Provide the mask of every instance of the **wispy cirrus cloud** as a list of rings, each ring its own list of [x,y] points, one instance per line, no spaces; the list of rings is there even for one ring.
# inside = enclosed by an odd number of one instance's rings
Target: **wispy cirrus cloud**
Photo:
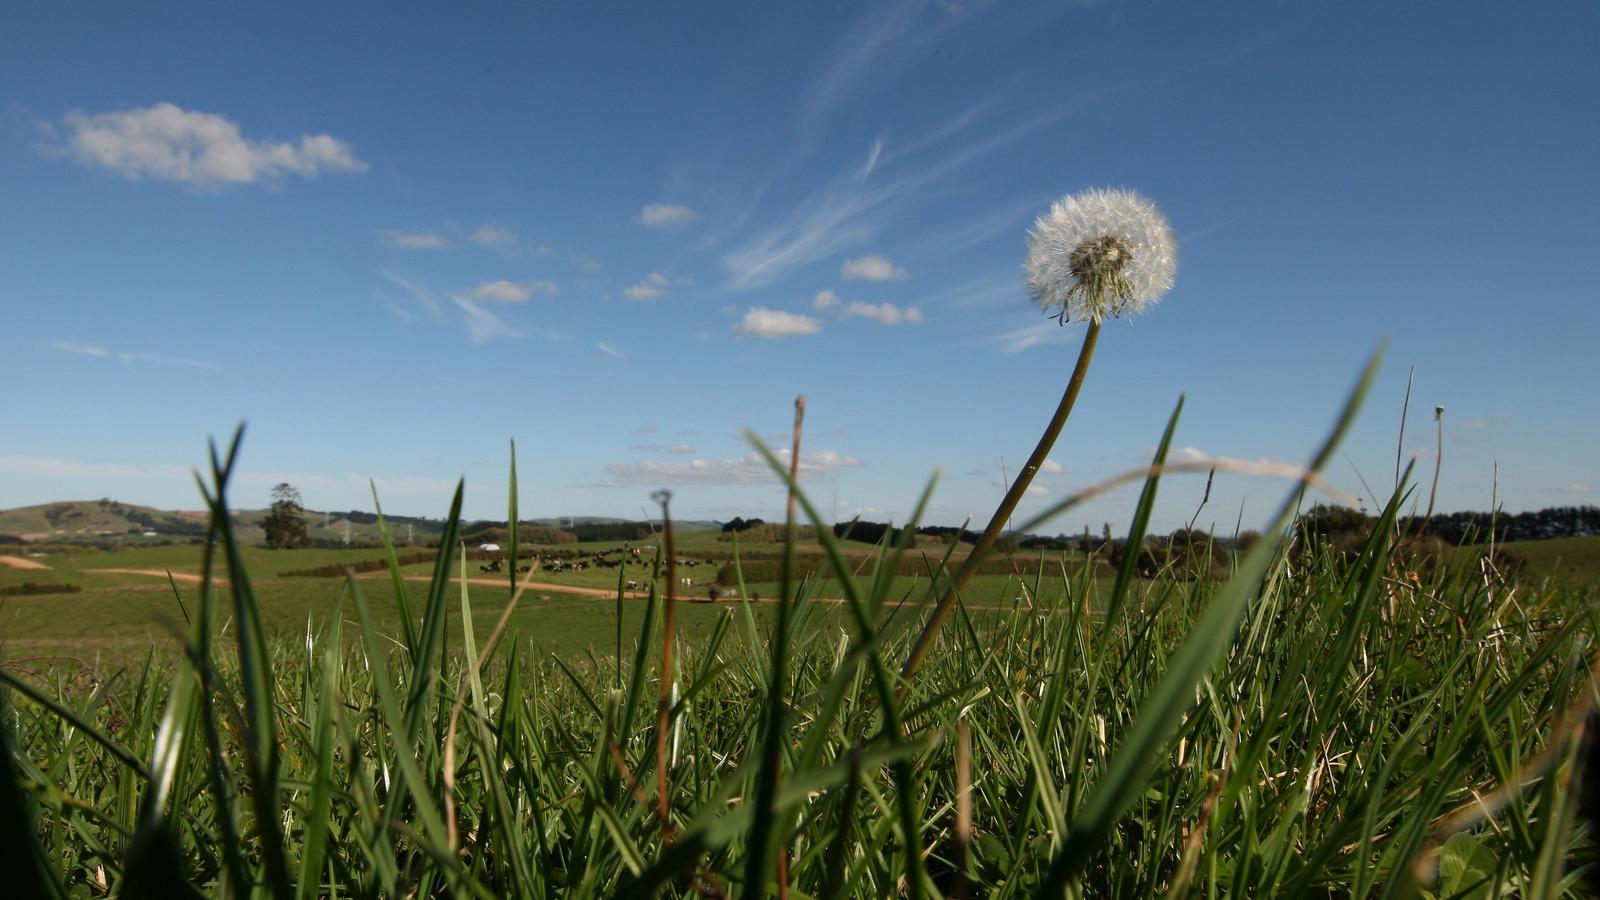
[[[52,341],[44,343],[45,347],[62,352],[99,358],[112,358],[125,362],[201,369],[211,371],[220,371],[220,365],[210,361],[141,351],[113,351],[97,345],[74,341]]]
[[[596,343],[596,347],[600,352],[608,357],[615,359],[625,359],[626,355],[606,342],[602,341]]]
[[[987,341],[1006,355],[1014,355],[1038,346],[1055,345],[1069,342],[1079,334],[1075,329],[1067,329],[1051,321],[1049,322],[1023,325],[992,335]]]
[[[139,362],[160,365],[202,369],[212,371],[220,371],[220,365],[209,361],[144,352],[118,352],[118,358],[126,362]]]
[[[401,289],[414,303],[436,317],[442,312],[441,305],[431,289],[420,282],[401,275],[387,268],[379,267],[376,271],[378,275],[391,284]]]
[[[608,487],[628,486],[749,485],[778,483],[779,479],[761,455],[753,454],[730,459],[695,459],[683,462],[655,461],[617,462],[606,465],[608,478],[597,485]],[[802,481],[828,478],[841,469],[858,468],[863,463],[857,458],[830,450],[801,453],[798,475]],[[780,460],[785,461],[791,456],[788,448],[775,451]]]
[[[238,125],[224,115],[182,109],[170,101],[144,107],[94,114],[72,111],[62,117],[65,145],[53,148],[84,166],[108,170],[130,180],[156,180],[199,189],[221,189],[260,182],[276,182],[290,175],[310,179],[324,173],[360,173],[368,168],[347,143],[327,134],[305,134],[292,141],[246,139]]]
[[[454,302],[467,329],[470,340],[474,343],[483,343],[494,337],[518,338],[524,336],[498,316],[469,299],[459,294],[451,294],[450,299]]]
[[[736,291],[769,285],[794,269],[869,245],[895,217],[920,199],[930,186],[945,182],[956,172],[1080,108],[1086,100],[1067,103],[964,144],[931,159],[921,148],[922,138],[909,143],[911,149],[895,152],[876,141],[867,151],[868,164],[838,171],[829,182],[808,193],[796,208],[726,252],[720,261],[728,276],[727,287]],[[956,126],[937,128],[935,132],[960,132],[974,127],[979,116],[965,114],[956,118]],[[897,268],[891,263],[884,269],[870,263],[872,273],[894,276]],[[948,144],[932,141],[928,151]]]
[[[106,357],[109,351],[96,345],[72,341],[52,341],[44,343],[45,347],[63,352],[96,357]]]

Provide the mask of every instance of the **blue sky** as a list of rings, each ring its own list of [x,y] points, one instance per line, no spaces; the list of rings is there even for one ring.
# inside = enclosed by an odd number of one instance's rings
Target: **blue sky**
[[[812,494],[829,513],[903,520],[929,476],[942,472],[930,519],[982,523],[1054,406],[1075,356],[1082,326],[1059,327],[1028,301],[1021,268],[1028,226],[1057,196],[1103,185],[1138,189],[1164,207],[1182,244],[1176,288],[1151,312],[1108,324],[1081,401],[1026,512],[1147,459],[1174,401],[1186,393],[1179,458],[1304,461],[1369,352],[1389,337],[1388,362],[1359,426],[1328,474],[1338,487],[1363,497],[1392,487],[1405,380],[1416,380],[1403,448],[1431,475],[1435,405],[1446,407],[1441,509],[1530,508],[1597,501],[1596,258],[1600,7],[1552,2],[1535,16],[1509,4],[1269,3],[769,3],[740,5],[205,5],[160,11],[132,4],[29,4],[0,15],[0,507],[104,495],[173,509],[199,506],[188,468],[203,459],[205,438],[249,421],[236,505],[265,506],[272,483],[295,482],[312,508],[370,508],[366,479],[377,478],[388,511],[441,516],[456,477],[466,476],[469,516],[503,516],[507,440],[518,441],[524,513],[638,516],[653,488],[672,487],[679,517],[777,516],[783,497],[752,458],[741,429],[782,439],[796,393],[809,398],[803,457]],[[1284,484],[1221,473],[1199,524],[1259,526]],[[1134,491],[1122,491],[1066,516],[1051,530],[1125,529]],[[1164,486],[1157,528],[1187,523],[1200,500],[1203,475]]]

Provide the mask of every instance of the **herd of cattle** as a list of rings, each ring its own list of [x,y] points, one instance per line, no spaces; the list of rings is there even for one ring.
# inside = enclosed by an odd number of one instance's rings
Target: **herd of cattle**
[[[530,564],[517,566],[516,573],[523,574],[536,567],[543,573],[548,575],[597,569],[615,569],[626,564],[645,565],[653,561],[656,550],[654,546],[635,547],[626,545],[610,551],[552,551],[536,553],[532,556]],[[702,565],[716,567],[716,561],[709,559],[680,558],[675,561],[677,566],[691,569]],[[502,573],[510,561],[502,557],[479,566],[482,573]],[[685,588],[693,585],[693,578],[681,578],[680,582]],[[637,582],[629,581],[626,586],[631,589],[637,587]]]

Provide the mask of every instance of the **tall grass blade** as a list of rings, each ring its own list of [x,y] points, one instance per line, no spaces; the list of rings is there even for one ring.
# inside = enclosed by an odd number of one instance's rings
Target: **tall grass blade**
[[[416,626],[410,606],[405,580],[381,506],[376,486],[375,480],[369,480],[380,535],[386,554],[398,615],[401,620],[403,641],[408,652],[414,660],[417,652],[417,641]]]
[[[288,900],[293,896],[280,815],[279,780],[280,764],[272,679],[259,609],[233,528],[226,497],[226,491],[244,429],[242,424],[237,430],[224,460],[218,460],[214,444],[212,448],[212,523],[227,564],[235,620],[234,624],[245,707],[245,760],[257,828],[261,839],[260,862],[269,892],[280,900]]]
[[[1122,558],[1100,630],[1102,638],[1117,623],[1136,574],[1140,555],[1156,500],[1161,468],[1165,463],[1178,422],[1186,399],[1181,395],[1170,417],[1152,461],[1152,470],[1143,487],[1127,537]]]

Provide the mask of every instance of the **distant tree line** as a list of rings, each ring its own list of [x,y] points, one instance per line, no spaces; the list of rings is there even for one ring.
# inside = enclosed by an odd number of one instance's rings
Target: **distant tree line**
[[[731,531],[725,527],[722,534],[717,537],[719,541],[731,542],[736,537],[742,546],[757,543],[778,543],[786,540],[786,527],[780,523],[767,523],[757,519],[747,521],[745,528]],[[808,542],[815,541],[816,531],[813,526],[801,525],[796,527],[796,537],[798,541]]]
[[[386,514],[383,517],[386,525],[405,524],[417,525],[436,531],[442,529],[443,521],[439,519],[421,517]],[[377,523],[378,517],[375,513],[353,510],[343,513],[333,512],[329,515],[343,518],[355,524],[373,525]]]
[[[600,523],[574,524],[566,528],[577,536],[577,540],[581,542],[612,541],[629,541],[647,539],[653,535],[652,525],[645,522],[619,522],[617,523]]]
[[[1487,541],[1492,528],[1496,542],[1546,539],[1553,538],[1600,535],[1600,505],[1554,507],[1533,511],[1495,516],[1485,512],[1460,512],[1436,515],[1426,521],[1423,532],[1452,544],[1457,544]],[[1405,523],[1413,528],[1423,523],[1409,518]]]
[[[1555,538],[1600,535],[1600,506],[1585,505],[1557,507],[1512,514],[1494,514],[1478,511],[1437,514],[1431,517],[1402,517],[1397,525],[1402,532],[1436,538],[1453,545],[1488,542],[1492,531],[1495,542],[1535,540]],[[1319,504],[1302,514],[1298,526],[1300,533],[1330,541],[1344,535],[1368,533],[1376,519],[1360,511],[1341,507]]]
[[[520,524],[517,532],[519,542],[530,544],[565,544],[577,542],[580,536],[573,531],[544,525],[528,524]],[[484,522],[476,522],[463,529],[462,539],[470,546],[486,543],[506,544],[510,533],[503,523],[495,524]]]
[[[888,524],[857,519],[832,526],[835,536],[843,538],[847,535],[852,539],[877,544],[887,537],[891,545],[897,545],[907,539],[907,530]],[[1019,549],[1040,550],[1066,550],[1079,548],[1079,540],[1065,535],[1050,536],[1042,535],[1005,533],[996,541],[996,548],[1003,552]],[[914,533],[915,537],[931,539],[944,544],[959,543],[975,545],[980,537],[980,531],[954,526],[919,526]]]

